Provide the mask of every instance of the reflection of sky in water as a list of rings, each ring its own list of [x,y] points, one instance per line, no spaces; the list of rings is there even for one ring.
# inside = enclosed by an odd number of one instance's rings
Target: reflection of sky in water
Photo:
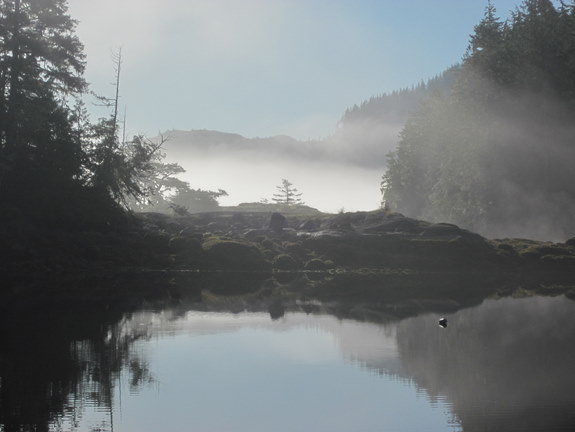
[[[442,431],[451,429],[449,409],[441,400],[433,403],[409,381],[393,375],[370,372],[374,363],[384,368],[387,362],[392,370],[399,367],[394,330],[377,325],[343,320],[327,316],[307,316],[303,314],[288,314],[282,320],[271,322],[268,314],[246,314],[239,315],[190,313],[186,319],[173,321],[149,314],[136,316],[130,324],[140,326],[156,321],[150,327],[153,336],[150,340],[138,342],[136,348],[143,351],[148,359],[155,382],[140,389],[138,394],[130,394],[128,378],[123,375],[121,389],[115,389],[114,431],[293,431],[297,430],[336,431]]]
[[[418,431],[477,430],[534,431],[573,431],[575,423],[575,319],[575,302],[563,296],[490,299],[477,306],[448,314],[449,326],[442,330],[437,324],[437,314],[426,314],[382,325],[300,313],[288,314],[275,322],[266,314],[226,314],[191,312],[179,318],[172,311],[137,313],[101,335],[108,341],[103,345],[100,337],[75,342],[80,357],[76,357],[81,379],[67,381],[78,387],[69,398],[65,415],[54,414],[50,430],[115,431],[287,431],[298,430],[331,431]],[[24,383],[28,377],[55,387],[53,363],[47,362],[47,375],[32,373],[24,360],[20,373]],[[4,402],[8,413],[19,412],[18,398]],[[7,380],[6,389],[27,389],[31,387]],[[32,416],[16,415],[15,419],[46,418],[32,410]],[[51,358],[60,364],[65,355]],[[37,352],[23,349],[24,354]]]

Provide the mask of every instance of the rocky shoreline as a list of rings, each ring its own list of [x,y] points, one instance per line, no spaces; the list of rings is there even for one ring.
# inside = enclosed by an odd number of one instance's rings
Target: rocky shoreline
[[[0,295],[6,305],[16,301],[24,305],[32,301],[39,305],[57,299],[58,304],[125,304],[131,309],[147,301],[165,303],[187,299],[199,304],[228,303],[231,310],[251,307],[250,302],[266,309],[276,304],[293,305],[318,301],[347,311],[392,309],[399,314],[435,305],[464,305],[490,295],[509,295],[518,291],[551,295],[566,294],[575,299],[575,239],[560,243],[515,239],[490,240],[451,224],[435,224],[381,211],[333,214],[315,213],[296,214],[261,212],[223,212],[173,216],[157,213],[135,214],[124,224],[105,229],[66,231],[31,229],[5,234],[2,262],[3,286]]]
[[[129,269],[173,271],[303,271],[362,272],[404,269],[428,272],[534,272],[575,273],[575,237],[562,244],[520,239],[489,240],[451,224],[424,222],[381,210],[370,212],[344,213],[333,215],[283,215],[279,213],[222,212],[174,216],[157,213],[134,214],[129,223],[109,229],[65,231],[46,231],[38,229],[18,234],[10,233],[11,237],[4,240],[3,270],[14,278],[23,275],[69,272],[114,271]]]

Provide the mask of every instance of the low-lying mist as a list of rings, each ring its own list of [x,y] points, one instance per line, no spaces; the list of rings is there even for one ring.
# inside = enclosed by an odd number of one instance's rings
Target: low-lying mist
[[[486,95],[497,93],[497,103],[480,103],[475,99],[471,100],[440,97],[427,101],[419,113],[409,120],[402,132],[400,142],[386,173],[388,183],[385,198],[392,208],[409,216],[439,222],[450,222],[492,238],[499,237],[518,237],[542,240],[564,241],[575,234],[575,173],[571,165],[575,158],[575,128],[568,119],[572,109],[560,100],[545,95],[525,92],[517,93],[476,82],[475,93]]]
[[[381,167],[364,167],[335,160],[324,160],[302,156],[296,153],[288,154],[259,148],[247,149],[232,149],[228,146],[206,150],[173,146],[168,142],[165,147],[167,161],[179,163],[187,171],[179,176],[194,188],[213,190],[224,189],[229,196],[220,198],[220,206],[231,206],[246,202],[259,202],[266,199],[271,201],[273,195],[283,179],[287,179],[303,194],[301,198],[305,204],[325,212],[335,213],[343,210],[348,211],[371,210],[378,208],[381,200],[379,185],[381,174]]]

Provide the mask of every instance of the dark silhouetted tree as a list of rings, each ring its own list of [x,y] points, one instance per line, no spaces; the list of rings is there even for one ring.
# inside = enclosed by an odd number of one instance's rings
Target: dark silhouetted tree
[[[0,60],[1,108],[3,121],[0,125],[0,142],[3,148],[13,149],[21,146],[29,148],[37,130],[37,122],[53,114],[62,98],[68,94],[82,92],[86,87],[86,83],[82,77],[84,66],[83,46],[74,33],[76,22],[67,15],[67,2],[63,0],[3,0],[0,4]]]
[[[82,146],[73,129],[68,101],[69,96],[78,95],[86,89],[86,83],[82,76],[84,69],[83,47],[74,32],[76,22],[67,15],[67,2],[63,0],[2,0],[0,4],[0,194],[4,207],[15,206],[30,214],[30,209],[48,207],[54,219],[64,211],[65,200],[75,196],[81,185],[84,157]]]
[[[218,200],[220,197],[227,196],[227,192],[221,189],[217,191],[213,191],[198,189],[188,189],[179,190],[178,193],[169,200],[174,210],[178,209],[184,212],[192,213],[209,212],[217,211],[219,208],[219,204]]]

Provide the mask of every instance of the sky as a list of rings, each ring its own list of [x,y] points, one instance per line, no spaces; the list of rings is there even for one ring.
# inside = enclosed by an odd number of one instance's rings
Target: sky
[[[390,0],[69,0],[69,14],[78,21],[77,33],[85,47],[87,67],[85,76],[94,91],[103,96],[113,96],[114,66],[112,53],[122,48],[121,98],[119,107],[126,112],[127,135],[143,134],[151,137],[168,130],[206,129],[237,133],[247,137],[289,135],[302,140],[321,138],[331,134],[346,109],[371,97],[415,84],[432,77],[461,60],[474,27],[482,18],[486,3],[482,0],[413,0],[406,2]],[[505,19],[518,2],[514,0],[493,0],[499,16]],[[94,116],[104,116],[102,109],[92,108]]]

